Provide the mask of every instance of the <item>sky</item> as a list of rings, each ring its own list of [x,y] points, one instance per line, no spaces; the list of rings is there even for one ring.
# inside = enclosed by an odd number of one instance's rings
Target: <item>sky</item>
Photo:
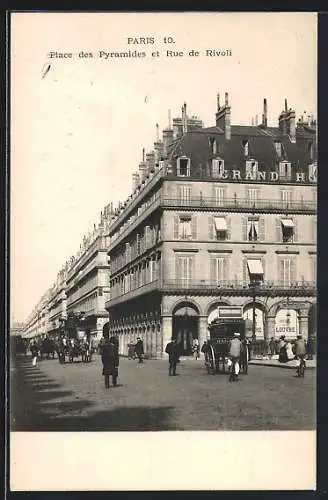
[[[11,19],[11,142],[10,182],[11,198],[11,317],[18,321],[24,321],[43,294],[54,282],[59,269],[71,255],[76,254],[83,237],[99,220],[101,211],[106,204],[125,200],[132,190],[132,175],[142,158],[142,147],[151,150],[156,137],[156,122],[161,130],[167,126],[169,108],[173,117],[179,116],[182,104],[186,101],[188,115],[198,115],[207,127],[215,125],[216,93],[228,92],[233,124],[250,124],[255,114],[261,121],[263,97],[268,99],[268,125],[276,125],[286,97],[298,117],[304,112],[316,114],[316,74],[317,70],[316,37],[316,15],[312,13],[225,13],[143,14],[13,13]],[[146,52],[145,58],[99,58],[99,52],[129,51]],[[127,38],[154,37],[153,45],[127,44]],[[220,51],[231,50],[232,56],[205,57],[205,49]],[[49,58],[49,51],[72,53],[72,58]],[[183,57],[166,57],[166,50],[185,53]],[[93,58],[79,58],[80,51],[94,54]],[[163,37],[173,37],[175,44],[164,44]],[[200,53],[198,57],[187,55],[192,48]],[[156,50],[160,56],[151,57]],[[43,76],[49,64],[50,70]]]

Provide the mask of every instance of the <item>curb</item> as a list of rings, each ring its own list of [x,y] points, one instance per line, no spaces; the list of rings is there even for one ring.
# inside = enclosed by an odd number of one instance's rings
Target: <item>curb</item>
[[[278,365],[279,364],[267,363],[263,362],[259,361],[259,362],[250,361],[249,364],[249,365],[256,366],[263,366],[274,367],[284,369],[291,369],[296,370],[297,367],[292,365],[284,364],[283,363]],[[316,369],[316,366],[306,366],[306,370],[312,370]]]

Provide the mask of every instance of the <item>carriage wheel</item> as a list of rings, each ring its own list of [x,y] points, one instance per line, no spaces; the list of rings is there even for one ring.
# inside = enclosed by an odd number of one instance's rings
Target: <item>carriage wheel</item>
[[[208,374],[215,375],[216,373],[216,369],[215,358],[213,348],[211,345],[208,352],[208,359],[207,368]]]

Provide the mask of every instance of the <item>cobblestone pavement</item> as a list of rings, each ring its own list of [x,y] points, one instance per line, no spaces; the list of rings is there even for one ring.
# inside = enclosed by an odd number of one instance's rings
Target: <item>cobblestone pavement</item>
[[[303,379],[297,378],[294,371],[262,366],[250,366],[249,376],[241,376],[239,382],[229,383],[227,375],[208,375],[205,370],[203,360],[185,360],[178,365],[178,377],[168,377],[168,361],[147,360],[142,364],[124,358],[120,360],[119,386],[105,390],[100,358],[96,356],[90,364],[77,363],[60,365],[57,359],[39,361],[36,367],[32,367],[30,358],[18,357],[11,365],[11,419],[13,431],[126,431],[193,430],[311,430],[315,428],[315,370],[309,370]]]

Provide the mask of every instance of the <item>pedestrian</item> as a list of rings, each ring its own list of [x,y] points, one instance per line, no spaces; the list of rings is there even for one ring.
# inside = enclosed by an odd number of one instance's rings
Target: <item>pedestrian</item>
[[[100,352],[102,360],[103,368],[102,374],[103,374],[105,381],[105,388],[110,388],[110,376],[112,376],[112,382],[114,387],[117,386],[118,370],[119,363],[118,344],[115,337],[109,338],[109,332],[104,332],[101,340],[99,344]]]
[[[30,348],[32,356],[32,365],[35,366],[36,366],[39,349],[39,348],[37,344],[33,339],[30,345]]]
[[[293,360],[295,356],[293,352],[293,347],[291,342],[289,341],[287,341],[286,346],[286,352],[288,361],[291,360]]]
[[[176,339],[172,337],[171,341],[167,344],[165,351],[168,354],[169,358],[169,376],[176,376],[176,366],[179,361],[179,347],[176,342]]]
[[[143,359],[144,351],[143,341],[138,336],[137,341],[137,342],[135,346],[135,352],[138,358],[139,362],[139,363],[143,363]]]
[[[286,347],[287,343],[285,341],[285,336],[281,336],[280,339],[278,347],[279,351],[279,358],[278,358],[280,363],[286,363],[288,360],[287,351]]]
[[[199,359],[200,349],[198,337],[193,340],[193,343],[192,350],[196,360],[198,360]]]
[[[240,368],[239,366],[239,362],[241,354],[242,347],[240,337],[240,333],[236,332],[235,331],[233,339],[230,341],[228,349],[228,353],[231,360],[234,366],[234,374],[232,371],[232,375],[229,380],[237,380],[238,378]],[[231,368],[233,371],[233,366]]]
[[[271,337],[269,344],[269,349],[270,357],[274,356],[276,353],[276,345],[274,337]]]

